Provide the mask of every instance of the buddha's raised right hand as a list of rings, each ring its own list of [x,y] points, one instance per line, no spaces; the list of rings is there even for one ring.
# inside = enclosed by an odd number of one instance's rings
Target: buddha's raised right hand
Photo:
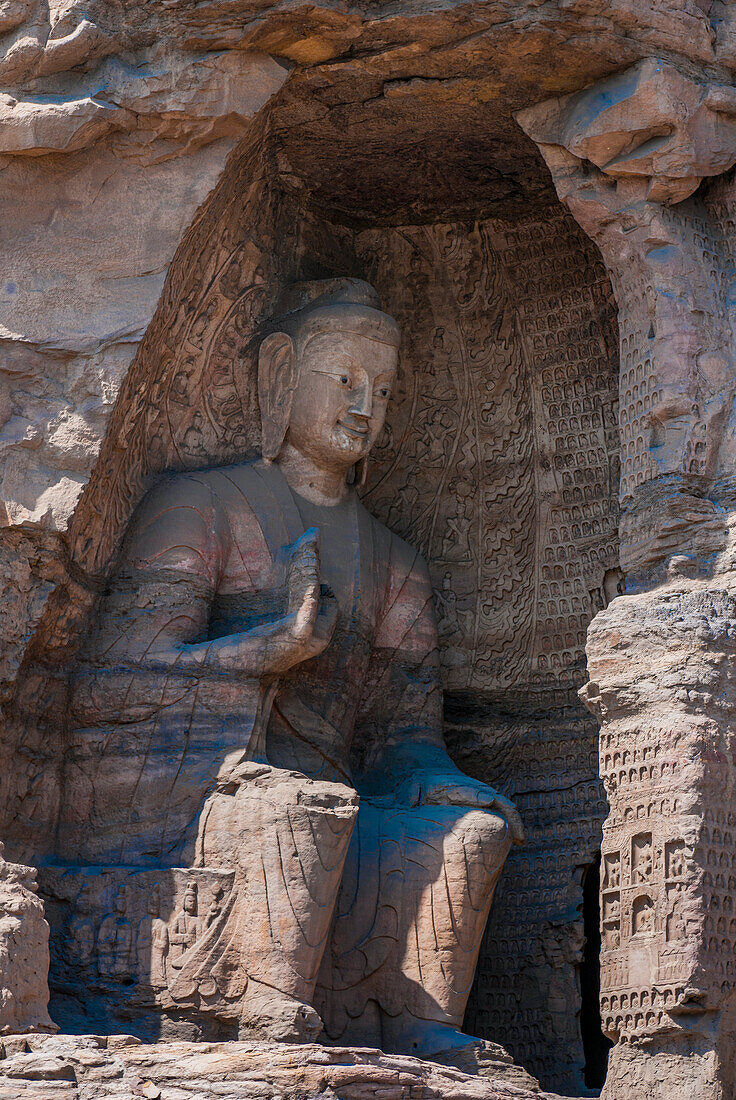
[[[331,640],[337,620],[338,607],[336,598],[330,589],[320,583],[319,529],[311,528],[286,549],[286,563],[287,613],[284,617],[258,629],[263,630],[265,647],[264,658],[269,667],[263,671],[276,672],[282,671],[322,653]],[[248,633],[255,635],[255,630]]]
[[[296,542],[285,548],[283,557],[287,608],[285,616],[242,632],[223,636],[210,641],[191,644],[180,643],[149,651],[147,666],[172,670],[235,674],[255,678],[283,673],[295,665],[319,655],[331,641],[337,619],[337,602],[332,592],[320,583],[319,530],[310,527]]]

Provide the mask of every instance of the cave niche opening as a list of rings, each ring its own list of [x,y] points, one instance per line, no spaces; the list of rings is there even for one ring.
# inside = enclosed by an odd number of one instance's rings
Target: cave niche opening
[[[409,88],[388,100],[376,99],[362,142],[343,140],[355,108],[331,107],[307,126],[289,122],[293,104],[287,85],[236,152],[179,248],[154,319],[130,370],[95,471],[69,531],[75,568],[100,583],[139,496],[163,470],[225,464],[258,449],[257,405],[246,366],[254,354],[254,334],[287,280],[349,274],[369,278],[403,329],[402,372],[385,435],[376,448],[364,494],[367,507],[426,556],[434,583],[441,637],[448,746],[459,767],[518,801],[530,841],[508,859],[491,914],[465,1022],[468,1032],[502,1044],[550,1090],[578,1090],[585,1054],[574,1008],[578,1001],[575,943],[581,880],[571,872],[594,858],[605,808],[597,761],[598,727],[576,695],[585,678],[585,634],[591,618],[607,600],[605,577],[617,567],[618,434],[617,429],[618,329],[610,281],[596,249],[557,200],[539,155],[508,115],[501,128],[512,144],[477,143],[473,136],[500,127],[489,105],[442,84]],[[414,120],[422,119],[424,141],[406,144]],[[550,924],[561,930],[556,941],[546,938]]]

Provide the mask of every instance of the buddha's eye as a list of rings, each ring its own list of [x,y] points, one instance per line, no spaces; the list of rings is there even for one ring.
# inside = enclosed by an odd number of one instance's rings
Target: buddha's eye
[[[341,385],[345,387],[350,388],[350,378],[346,375],[342,375],[339,380]]]
[[[378,392],[379,392],[379,396],[383,399],[388,399],[390,390],[386,387],[381,387]]]

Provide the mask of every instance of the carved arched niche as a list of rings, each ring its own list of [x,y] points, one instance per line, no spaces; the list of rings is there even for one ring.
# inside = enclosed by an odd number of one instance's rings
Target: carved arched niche
[[[473,1033],[501,1042],[548,1087],[570,1087],[583,1065],[582,1043],[575,1011],[581,930],[574,914],[583,901],[580,874],[599,848],[604,805],[597,764],[597,726],[575,695],[585,676],[584,637],[590,619],[616,589],[618,442],[616,422],[618,363],[616,316],[609,281],[594,247],[551,195],[544,169],[529,185],[535,201],[478,205],[478,172],[455,172],[452,209],[443,215],[444,187],[416,172],[417,219],[405,208],[382,217],[378,185],[371,216],[350,208],[350,160],[340,162],[340,148],[319,149],[320,130],[313,123],[304,163],[330,180],[330,206],[314,180],[296,173],[279,101],[257,120],[187,233],[172,263],[158,309],[123,385],[101,453],[69,529],[69,579],[56,593],[30,647],[18,699],[23,731],[19,752],[28,769],[10,800],[7,841],[41,863],[51,850],[63,735],[58,719],[34,721],[44,684],[61,685],[133,511],[146,488],[165,470],[225,464],[257,452],[260,433],[253,364],[258,330],[284,284],[299,278],[352,274],[370,279],[404,331],[400,378],[387,426],[372,459],[364,495],[367,507],[426,555],[435,586],[445,674],[448,743],[459,765],[515,798],[528,824],[529,843],[510,858],[495,900],[466,1022]],[[376,162],[376,180],[391,179],[386,157],[401,165],[389,127]],[[361,195],[369,194],[370,158],[361,157]],[[462,148],[476,149],[466,132]]]

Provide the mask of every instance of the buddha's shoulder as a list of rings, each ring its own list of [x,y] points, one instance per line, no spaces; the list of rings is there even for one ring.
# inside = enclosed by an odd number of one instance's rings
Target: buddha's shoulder
[[[191,471],[169,472],[159,477],[142,498],[131,521],[128,537],[137,538],[141,533],[165,528],[170,532],[178,531],[180,535],[207,541],[213,533],[222,535],[227,532],[230,521],[236,516],[241,527],[251,519],[256,522],[250,498],[247,470],[255,467],[255,463],[244,463],[228,467],[205,467]]]
[[[213,466],[178,472],[168,472],[162,475],[148,491],[145,498],[146,502],[166,500],[173,505],[189,505],[207,500],[213,503],[225,504],[235,491],[241,497],[247,493],[248,487],[263,479],[263,465],[259,460],[254,460],[228,466]]]

